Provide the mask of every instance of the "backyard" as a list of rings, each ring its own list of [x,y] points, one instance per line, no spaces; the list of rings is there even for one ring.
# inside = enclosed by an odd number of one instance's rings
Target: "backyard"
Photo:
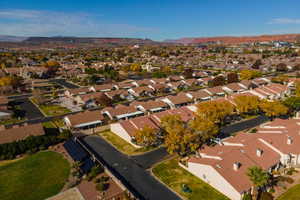
[[[294,186],[288,190],[277,199],[278,200],[299,200],[300,194],[300,184]]]
[[[67,160],[64,159],[60,154],[53,152],[48,151],[46,152],[40,152],[12,162],[3,163],[0,167],[0,180],[1,186],[0,188],[1,200],[14,200],[18,199],[27,200],[41,200],[52,196],[60,192],[64,185],[69,175],[70,170],[70,166]]]
[[[121,138],[113,133],[109,131],[106,131],[98,133],[99,135],[111,144],[117,149],[123,153],[128,155],[132,155],[142,153],[155,149],[154,147],[145,148],[147,147],[139,148],[137,148],[133,146],[126,141]]]
[[[218,200],[227,200],[228,198],[223,195],[207,184],[184,169],[178,165],[178,161],[176,158],[171,160],[165,161],[159,164],[152,169],[152,171],[157,178],[174,190],[182,196],[188,199],[195,200],[205,200],[209,199]],[[185,190],[184,186],[185,184]]]
[[[41,105],[38,107],[42,110],[45,115],[50,116],[57,116],[65,114],[70,112],[70,110],[59,105]]]

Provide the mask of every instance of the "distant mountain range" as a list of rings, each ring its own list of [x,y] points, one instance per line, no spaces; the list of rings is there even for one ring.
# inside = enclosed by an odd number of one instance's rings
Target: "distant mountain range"
[[[250,36],[230,36],[210,37],[203,37],[187,38],[183,38],[172,40],[165,40],[165,42],[177,43],[186,44],[194,44],[212,42],[220,42],[226,44],[235,44],[244,43],[255,42],[276,41],[282,41],[293,42],[297,40],[299,40],[300,42],[300,34],[281,34],[279,35],[270,35]]]
[[[27,39],[27,37],[12,36],[6,35],[0,35],[0,42],[19,42],[23,41]]]
[[[4,35],[0,35],[0,47],[33,47],[37,48],[42,47],[48,48],[57,47],[65,47],[69,48],[78,47],[87,47],[110,46],[127,45],[142,44],[154,45],[171,44],[196,44],[212,42],[220,42],[224,44],[234,44],[254,42],[277,41],[284,41],[293,42],[297,40],[300,41],[300,34],[284,34],[280,35],[271,35],[249,36],[230,36],[210,37],[206,37],[184,38],[172,40],[166,40],[162,42],[159,42],[148,39],[132,38],[120,38],[98,37],[72,37],[66,36],[44,37],[24,37]]]
[[[103,38],[89,37],[71,37],[67,36],[67,37],[63,36],[47,37],[24,37],[8,36],[0,35],[0,47],[57,47],[86,47],[109,46],[127,45],[144,44],[162,44],[149,39],[129,38],[111,38],[107,37]]]

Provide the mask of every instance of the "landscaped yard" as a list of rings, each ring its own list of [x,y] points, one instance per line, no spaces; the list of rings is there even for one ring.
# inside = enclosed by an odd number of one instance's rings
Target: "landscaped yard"
[[[172,159],[159,164],[153,168],[152,172],[156,175],[155,176],[171,188],[184,197],[188,199],[195,200],[209,200],[207,199],[214,200],[225,200],[229,199],[223,195],[207,184],[184,169],[178,165],[178,159]],[[182,187],[183,184],[186,184],[191,191],[187,192],[183,192]]]
[[[27,120],[24,118],[20,118],[22,119],[14,118],[15,117],[8,119],[4,119],[0,121],[0,125],[6,125],[20,122]]]
[[[70,110],[59,105],[40,105],[39,108],[48,116],[57,116],[65,114],[70,112]]]
[[[154,149],[153,147],[147,148],[136,148],[130,144],[126,141],[121,138],[113,133],[109,131],[104,131],[106,132],[102,132],[98,133],[98,134],[110,143],[117,149],[122,152],[129,155],[137,154],[149,151]]]
[[[296,185],[287,190],[285,193],[280,196],[279,196],[277,200],[299,200],[300,198],[300,184]]]
[[[0,188],[1,200],[16,200],[20,199],[25,200],[42,200],[46,198],[50,197],[58,193],[63,187],[69,175],[70,171],[70,166],[67,160],[64,159],[60,154],[53,152],[48,151],[46,152],[40,152],[36,154],[26,157],[22,159],[2,165],[0,165]]]

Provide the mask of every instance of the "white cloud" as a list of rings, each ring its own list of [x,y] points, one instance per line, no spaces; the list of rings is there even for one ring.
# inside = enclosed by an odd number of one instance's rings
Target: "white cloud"
[[[300,24],[300,19],[284,18],[274,18],[276,19],[272,19],[269,23],[270,24]]]
[[[99,19],[99,15],[95,15],[77,12],[78,13],[67,13],[50,11],[32,10],[0,10],[0,26],[1,34],[8,35],[31,36],[56,36],[60,35],[67,36],[78,36],[101,37],[134,37],[137,35],[143,35],[147,36],[147,33],[156,31],[154,29],[125,24],[118,24],[108,23],[103,20]]]

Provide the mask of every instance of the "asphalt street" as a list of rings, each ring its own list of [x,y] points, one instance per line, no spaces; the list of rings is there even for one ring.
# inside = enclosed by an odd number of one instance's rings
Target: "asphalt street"
[[[131,158],[136,164],[142,168],[147,169],[154,165],[154,164],[159,162],[161,161],[168,156],[169,156],[168,151],[167,153],[166,148],[162,147],[161,148],[151,151],[147,153],[141,154],[142,155],[131,156]]]
[[[224,138],[229,136],[234,133],[237,132],[245,130],[252,128],[253,128],[268,121],[269,119],[268,117],[264,115],[261,115],[257,117],[252,119],[247,120],[230,125],[223,127],[220,132],[220,138]]]
[[[50,81],[58,84],[66,88],[71,89],[78,88],[80,87],[76,85],[66,81],[65,79],[53,79]]]
[[[83,143],[94,153],[98,160],[99,160],[117,177],[121,180],[124,185],[130,189],[139,199],[148,200],[176,200],[181,198],[171,191],[157,180],[147,171],[138,165],[137,165],[135,161],[129,157],[119,152],[113,147],[100,137],[96,136],[88,136],[82,139]]]

